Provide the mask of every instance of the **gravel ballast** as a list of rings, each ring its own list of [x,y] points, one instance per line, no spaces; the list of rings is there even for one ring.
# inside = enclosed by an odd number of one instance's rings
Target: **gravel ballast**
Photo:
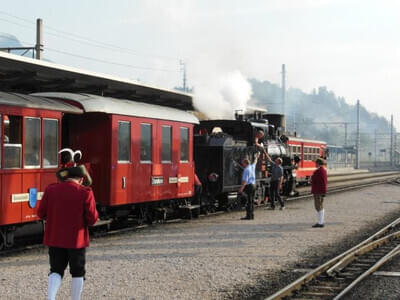
[[[92,240],[87,253],[87,273],[82,299],[261,299],[275,291],[286,283],[302,275],[301,271],[293,272],[295,268],[310,268],[337,253],[352,246],[368,234],[400,214],[399,185],[380,185],[355,191],[329,196],[325,199],[326,219],[326,228],[311,228],[317,219],[312,200],[306,200],[287,202],[287,210],[278,210],[272,211],[262,208],[255,210],[255,220],[239,220],[245,212],[238,212],[202,218],[190,221],[157,225],[141,230]],[[49,270],[47,253],[47,249],[40,249],[13,256],[0,258],[0,291],[1,299],[45,299],[47,291],[47,274]],[[59,292],[59,299],[69,299],[70,275],[67,271]]]

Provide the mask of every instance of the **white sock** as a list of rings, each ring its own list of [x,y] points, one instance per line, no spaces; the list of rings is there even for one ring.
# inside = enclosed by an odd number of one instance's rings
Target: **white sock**
[[[71,299],[74,300],[80,300],[82,291],[83,289],[83,284],[84,282],[83,277],[74,277],[72,278],[71,287]]]
[[[321,216],[320,219],[320,224],[324,224],[324,209],[323,209],[319,212]]]
[[[62,279],[59,273],[51,273],[48,278],[48,299],[51,300],[55,300],[56,298],[57,293],[61,283]]]

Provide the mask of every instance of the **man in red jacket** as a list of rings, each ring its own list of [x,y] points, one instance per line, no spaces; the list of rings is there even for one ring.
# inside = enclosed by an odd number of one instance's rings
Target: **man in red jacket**
[[[314,202],[315,208],[317,212],[318,218],[318,222],[311,227],[317,228],[324,227],[324,213],[323,202],[325,195],[327,191],[327,172],[324,166],[324,161],[321,157],[316,160],[316,166],[317,168],[314,172],[311,178],[311,182],[312,186],[311,188],[311,192],[314,196]]]
[[[72,278],[71,291],[71,298],[74,300],[79,300],[83,289],[83,281],[85,273],[85,248],[89,246],[89,235],[88,226],[92,225],[97,221],[98,217],[94,195],[90,187],[86,187],[82,185],[84,174],[83,169],[78,167],[68,168],[68,174],[65,181],[58,183],[49,185],[45,191],[38,210],[38,216],[46,221],[43,244],[49,246],[50,272],[48,282],[48,299],[54,300],[55,298],[67,265],[69,265]]]

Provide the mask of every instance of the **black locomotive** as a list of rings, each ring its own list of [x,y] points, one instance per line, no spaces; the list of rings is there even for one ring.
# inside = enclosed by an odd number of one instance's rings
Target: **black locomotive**
[[[280,133],[283,131],[284,116],[275,114],[263,115],[255,113],[251,115],[236,115],[236,120],[212,120],[202,121],[195,128],[194,152],[196,165],[196,172],[203,186],[200,204],[204,211],[222,209],[228,210],[232,208],[245,205],[238,196],[237,192],[241,184],[242,167],[241,163],[244,158],[253,160],[257,151],[259,156],[256,169],[256,194],[255,199],[259,204],[264,202],[269,190],[269,165],[264,154],[254,146],[255,136],[258,130],[264,130],[264,139],[263,144],[266,151],[273,159],[278,156],[282,157],[285,177],[283,193],[289,195],[293,192],[295,184],[291,175],[292,166],[290,158],[287,154],[286,137]]]

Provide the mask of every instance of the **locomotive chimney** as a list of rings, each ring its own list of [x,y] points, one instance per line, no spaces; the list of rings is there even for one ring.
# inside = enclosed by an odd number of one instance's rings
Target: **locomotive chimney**
[[[263,117],[264,118],[268,120],[269,124],[275,125],[274,126],[277,131],[280,127],[281,129],[281,133],[285,132],[285,116],[281,114],[264,114]]]

